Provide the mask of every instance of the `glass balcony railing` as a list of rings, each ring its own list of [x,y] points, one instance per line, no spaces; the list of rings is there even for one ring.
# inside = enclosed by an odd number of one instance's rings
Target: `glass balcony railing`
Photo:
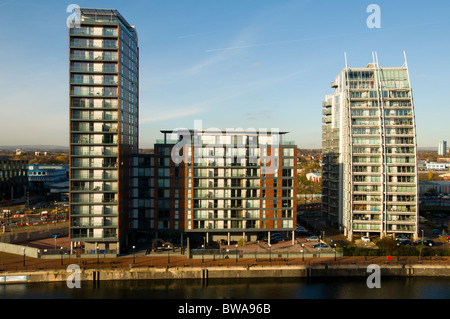
[[[116,97],[118,96],[117,92],[111,91],[97,91],[79,90],[72,90],[71,93],[72,96],[87,96],[106,97]]]
[[[113,114],[95,115],[87,115],[73,114],[71,117],[72,120],[94,120],[101,121],[106,120],[104,121],[111,120],[117,121],[118,119],[118,118],[117,114]]]
[[[81,241],[95,240],[99,241],[104,240],[108,240],[108,241],[117,239],[117,237],[113,234],[108,235],[90,234],[80,234],[72,233],[71,236],[72,239],[77,239]]]
[[[76,48],[87,48],[106,49],[117,49],[118,47],[117,42],[112,43],[108,42],[93,43],[93,42],[73,41],[70,44],[71,47]]]
[[[100,29],[94,30],[88,29],[81,27],[83,28],[71,28],[70,30],[70,34],[73,35],[77,35],[96,36],[118,36],[118,34],[117,30],[104,30]]]
[[[97,174],[83,173],[75,172],[71,175],[73,179],[92,180],[99,180],[106,179],[104,180],[111,179],[117,179],[118,177],[117,171],[114,171],[110,172],[106,172],[102,174]]]
[[[77,60],[83,60],[102,61],[116,61],[118,60],[118,56],[99,55],[99,56],[90,55],[72,54],[71,53],[70,59]]]
[[[72,84],[92,84],[111,85],[118,85],[118,83],[119,83],[117,79],[78,79],[72,78],[71,81]]]
[[[91,206],[77,205],[73,205],[71,209],[71,215],[89,215],[93,217],[97,217],[99,215],[116,215],[118,210],[117,211],[117,206],[113,205],[103,205],[94,209],[90,209]]]
[[[82,222],[72,221],[71,226],[74,227],[117,227],[117,222],[101,222],[103,223],[95,222]]]
[[[104,195],[99,197],[93,196],[92,195],[98,195],[93,193],[90,197],[89,194],[76,194],[76,193],[71,196],[71,203],[93,204],[101,204],[105,203],[110,204],[114,204],[118,202],[117,198],[114,196],[106,196]]]
[[[112,185],[106,186],[108,185],[105,185],[101,186],[73,186],[71,187],[71,191],[77,191],[96,192],[115,191],[117,191],[118,188],[117,185],[112,186]]]
[[[116,67],[77,67],[73,66],[75,67],[71,67],[71,71],[78,72],[90,72],[109,73],[116,73],[118,72],[118,68]]]

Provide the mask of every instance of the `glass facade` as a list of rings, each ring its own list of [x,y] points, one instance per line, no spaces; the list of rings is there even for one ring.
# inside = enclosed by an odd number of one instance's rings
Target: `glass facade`
[[[139,80],[138,41],[135,29],[129,25],[117,11],[111,10],[81,8],[81,28],[69,28],[70,66],[70,229],[70,236],[73,246],[82,245],[89,251],[100,249],[118,252],[129,234],[128,212],[132,209],[131,189],[133,166],[132,159],[138,152],[138,109],[139,101],[138,90]]]
[[[165,139],[155,144],[154,154],[146,159],[140,157],[140,161],[149,166],[139,167],[140,185],[150,186],[148,190],[139,188],[140,229],[147,228],[166,240],[175,241],[182,236],[204,241],[235,240],[255,240],[271,231],[284,232],[292,232],[296,226],[297,195],[295,184],[297,165],[297,148],[293,143],[275,140],[270,135],[238,133],[235,137],[220,135],[209,135],[205,132],[198,138],[193,134],[189,139],[189,146],[181,150],[183,161],[176,163],[173,156],[177,154],[177,141]],[[274,164],[273,170],[264,170]]]
[[[348,68],[342,71],[335,80],[335,94],[327,96],[324,106],[323,146],[324,156],[323,199],[323,212],[328,218],[330,222],[340,227],[350,238],[354,233],[363,234],[376,233],[383,236],[401,233],[417,236],[417,222],[418,218],[416,145],[414,112],[412,95],[406,68],[381,68],[376,64],[370,64],[365,68]]]

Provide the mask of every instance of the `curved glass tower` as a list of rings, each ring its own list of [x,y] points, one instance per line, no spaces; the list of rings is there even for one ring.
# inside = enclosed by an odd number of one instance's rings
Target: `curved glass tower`
[[[376,58],[364,68],[346,68],[339,73],[332,85],[335,90],[334,94],[327,95],[323,107],[323,149],[324,155],[323,178],[323,213],[331,224],[339,227],[350,238],[356,234],[361,235],[396,236],[401,234],[417,237],[418,231],[418,184],[416,154],[417,154],[415,121],[413,100],[406,60],[402,67],[380,67]]]

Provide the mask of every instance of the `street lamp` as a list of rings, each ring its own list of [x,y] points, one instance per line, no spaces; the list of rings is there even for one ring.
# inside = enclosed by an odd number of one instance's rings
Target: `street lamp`
[[[270,256],[269,254],[270,259],[269,257],[270,262],[272,262],[271,257],[271,244],[268,245],[269,247]]]
[[[301,247],[302,245],[302,251],[301,249],[302,255],[302,261],[304,261],[304,251],[305,247],[304,249],[305,246],[302,242]]]
[[[335,257],[335,261],[338,259],[336,258],[337,256],[336,243],[334,243]]]
[[[133,265],[135,262],[135,246],[131,247],[133,248]]]
[[[61,265],[63,265],[63,247],[60,248],[61,260]]]
[[[235,245],[236,249],[236,263],[237,265],[238,254],[238,250],[237,252],[238,245],[237,244]]]
[[[25,253],[26,249],[24,246],[23,251],[23,265],[25,268]]]
[[[95,247],[97,248],[97,263],[99,266],[99,246]]]
[[[205,245],[200,246],[202,247],[202,265],[204,262],[204,256],[205,248],[204,250]]]

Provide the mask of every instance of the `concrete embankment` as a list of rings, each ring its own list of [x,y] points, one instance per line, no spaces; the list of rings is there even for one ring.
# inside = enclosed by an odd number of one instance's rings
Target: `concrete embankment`
[[[81,269],[77,272],[61,270],[25,272],[5,272],[0,274],[0,284],[23,282],[29,283],[58,282],[71,280],[88,281],[127,280],[195,279],[202,280],[225,278],[233,279],[240,278],[279,278],[284,277],[288,278],[315,277],[369,276],[374,270],[368,269],[366,265],[324,265],[299,266],[255,267],[225,267],[195,268],[191,267],[169,268],[142,268],[120,269],[89,269],[85,270]],[[380,265],[379,268],[381,276],[408,276],[412,277],[431,276],[450,276],[450,266],[404,265]]]

